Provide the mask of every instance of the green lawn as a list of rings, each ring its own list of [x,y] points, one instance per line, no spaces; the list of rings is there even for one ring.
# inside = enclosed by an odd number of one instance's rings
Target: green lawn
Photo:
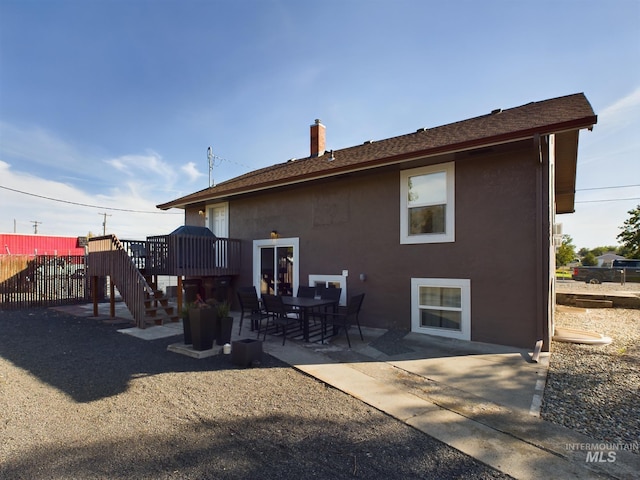
[[[556,278],[559,279],[570,279],[572,278],[572,274],[571,271],[561,270],[556,270]]]

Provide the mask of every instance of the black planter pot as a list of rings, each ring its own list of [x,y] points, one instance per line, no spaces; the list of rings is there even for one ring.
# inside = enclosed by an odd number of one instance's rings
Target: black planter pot
[[[193,349],[199,351],[212,349],[213,345],[213,341],[215,337],[216,327],[217,322],[215,309],[210,308],[195,308],[189,310],[189,314]]]
[[[185,345],[187,345],[192,344],[191,325],[190,317],[188,313],[187,314],[182,320],[183,326],[184,341]]]
[[[262,352],[262,341],[255,339],[244,339],[232,342],[231,359],[233,364],[243,367],[249,367],[257,363],[261,362]]]
[[[231,342],[231,336],[233,324],[233,317],[229,316],[218,319],[216,329],[216,345],[223,345]]]

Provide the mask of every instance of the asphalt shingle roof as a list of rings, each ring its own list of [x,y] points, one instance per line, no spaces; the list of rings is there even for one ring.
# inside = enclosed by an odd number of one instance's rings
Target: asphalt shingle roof
[[[591,127],[598,120],[584,94],[579,93],[553,99],[530,103],[517,107],[504,110],[497,110],[489,114],[433,128],[423,129],[413,133],[333,151],[333,161],[329,152],[317,157],[309,157],[277,164],[242,175],[208,188],[160,205],[161,209],[183,206],[213,199],[315,179],[402,161],[409,158],[458,151],[530,137],[536,134],[546,134]]]

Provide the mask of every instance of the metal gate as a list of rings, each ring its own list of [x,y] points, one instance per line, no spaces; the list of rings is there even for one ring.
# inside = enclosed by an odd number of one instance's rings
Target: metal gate
[[[3,255],[0,259],[0,309],[17,309],[38,306],[52,306],[87,302],[90,297],[86,276],[85,256],[55,256],[43,255],[37,256]]]

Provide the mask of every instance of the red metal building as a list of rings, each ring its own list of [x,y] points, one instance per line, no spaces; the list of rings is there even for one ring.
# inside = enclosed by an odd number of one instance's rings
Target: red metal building
[[[52,236],[29,234],[0,234],[0,255],[51,255],[66,256],[85,255],[85,250],[82,240],[85,237],[72,237]]]

